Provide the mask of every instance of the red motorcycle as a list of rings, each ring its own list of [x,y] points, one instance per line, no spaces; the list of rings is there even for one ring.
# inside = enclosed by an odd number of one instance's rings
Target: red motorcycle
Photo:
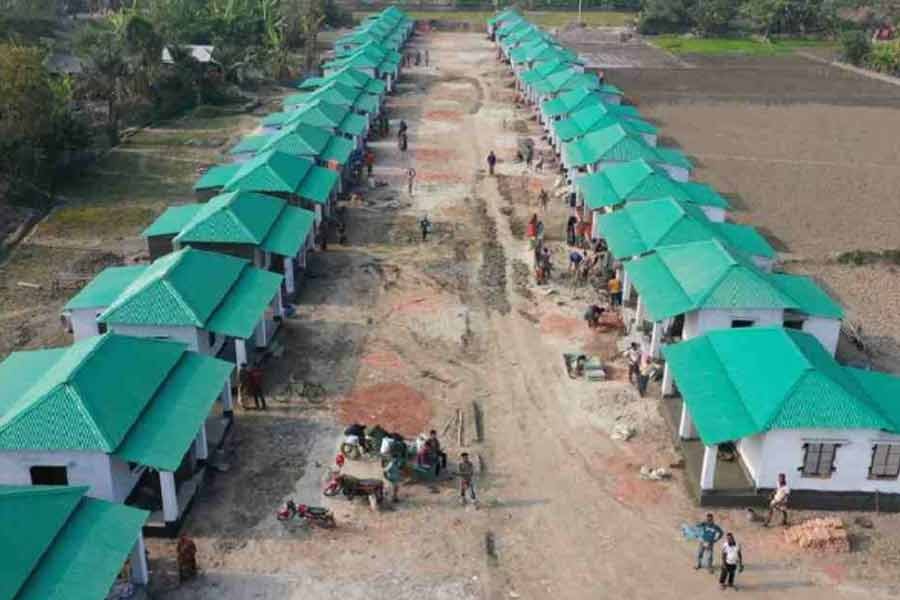
[[[289,521],[295,518],[304,520],[313,525],[327,529],[331,529],[336,527],[336,522],[332,512],[328,508],[308,506],[304,504],[297,504],[291,499],[277,511],[277,518],[281,521]]]
[[[374,496],[376,502],[380,504],[383,500],[384,496],[384,482],[380,479],[362,479],[340,473],[341,472],[333,472],[324,487],[323,494],[329,497],[335,496],[340,493],[344,495],[348,500],[352,500],[357,497],[369,497]]]

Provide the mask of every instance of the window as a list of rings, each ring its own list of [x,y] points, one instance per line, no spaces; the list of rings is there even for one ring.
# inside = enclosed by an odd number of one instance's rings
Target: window
[[[872,459],[869,471],[869,477],[877,479],[897,479],[900,474],[900,445],[896,444],[876,444],[873,446]]]
[[[30,468],[30,473],[32,485],[68,485],[67,468],[64,466],[35,466]]]
[[[102,322],[98,323],[98,332],[100,335],[104,334],[108,331],[108,327],[106,323]]]
[[[801,319],[792,318],[790,319],[785,319],[783,322],[783,327],[786,328],[798,330],[802,330],[804,321]]]
[[[736,319],[731,321],[731,328],[741,328],[752,327],[756,321],[751,320],[741,319]]]
[[[836,451],[840,444],[832,443],[808,443],[804,445],[804,461],[803,465],[800,469],[804,477],[810,477],[829,478],[835,470],[834,464]]]

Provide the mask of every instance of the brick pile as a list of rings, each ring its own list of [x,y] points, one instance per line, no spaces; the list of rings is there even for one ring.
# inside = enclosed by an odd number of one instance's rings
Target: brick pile
[[[850,551],[850,544],[848,532],[842,520],[837,518],[816,518],[788,528],[785,532],[785,537],[787,541],[802,548],[831,553],[844,553]]]

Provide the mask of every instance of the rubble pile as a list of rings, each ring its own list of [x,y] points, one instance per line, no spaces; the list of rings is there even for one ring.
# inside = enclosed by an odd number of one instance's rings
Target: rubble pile
[[[808,520],[800,524],[788,528],[785,532],[785,537],[787,541],[802,548],[835,553],[850,552],[850,544],[848,532],[842,520],[837,518],[818,518]]]

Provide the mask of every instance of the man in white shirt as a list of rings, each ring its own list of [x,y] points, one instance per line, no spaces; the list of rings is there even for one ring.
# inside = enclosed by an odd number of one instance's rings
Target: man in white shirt
[[[790,494],[790,489],[786,482],[786,476],[783,472],[778,475],[778,483],[770,501],[768,514],[764,525],[768,527],[776,510],[782,514],[782,525],[786,527],[788,522],[787,507],[788,501]]]
[[[726,540],[722,547],[722,566],[719,579],[720,586],[723,591],[727,587],[735,588],[734,583],[735,575],[737,571],[743,572],[743,562],[741,548],[737,543],[732,533],[726,533]]]

